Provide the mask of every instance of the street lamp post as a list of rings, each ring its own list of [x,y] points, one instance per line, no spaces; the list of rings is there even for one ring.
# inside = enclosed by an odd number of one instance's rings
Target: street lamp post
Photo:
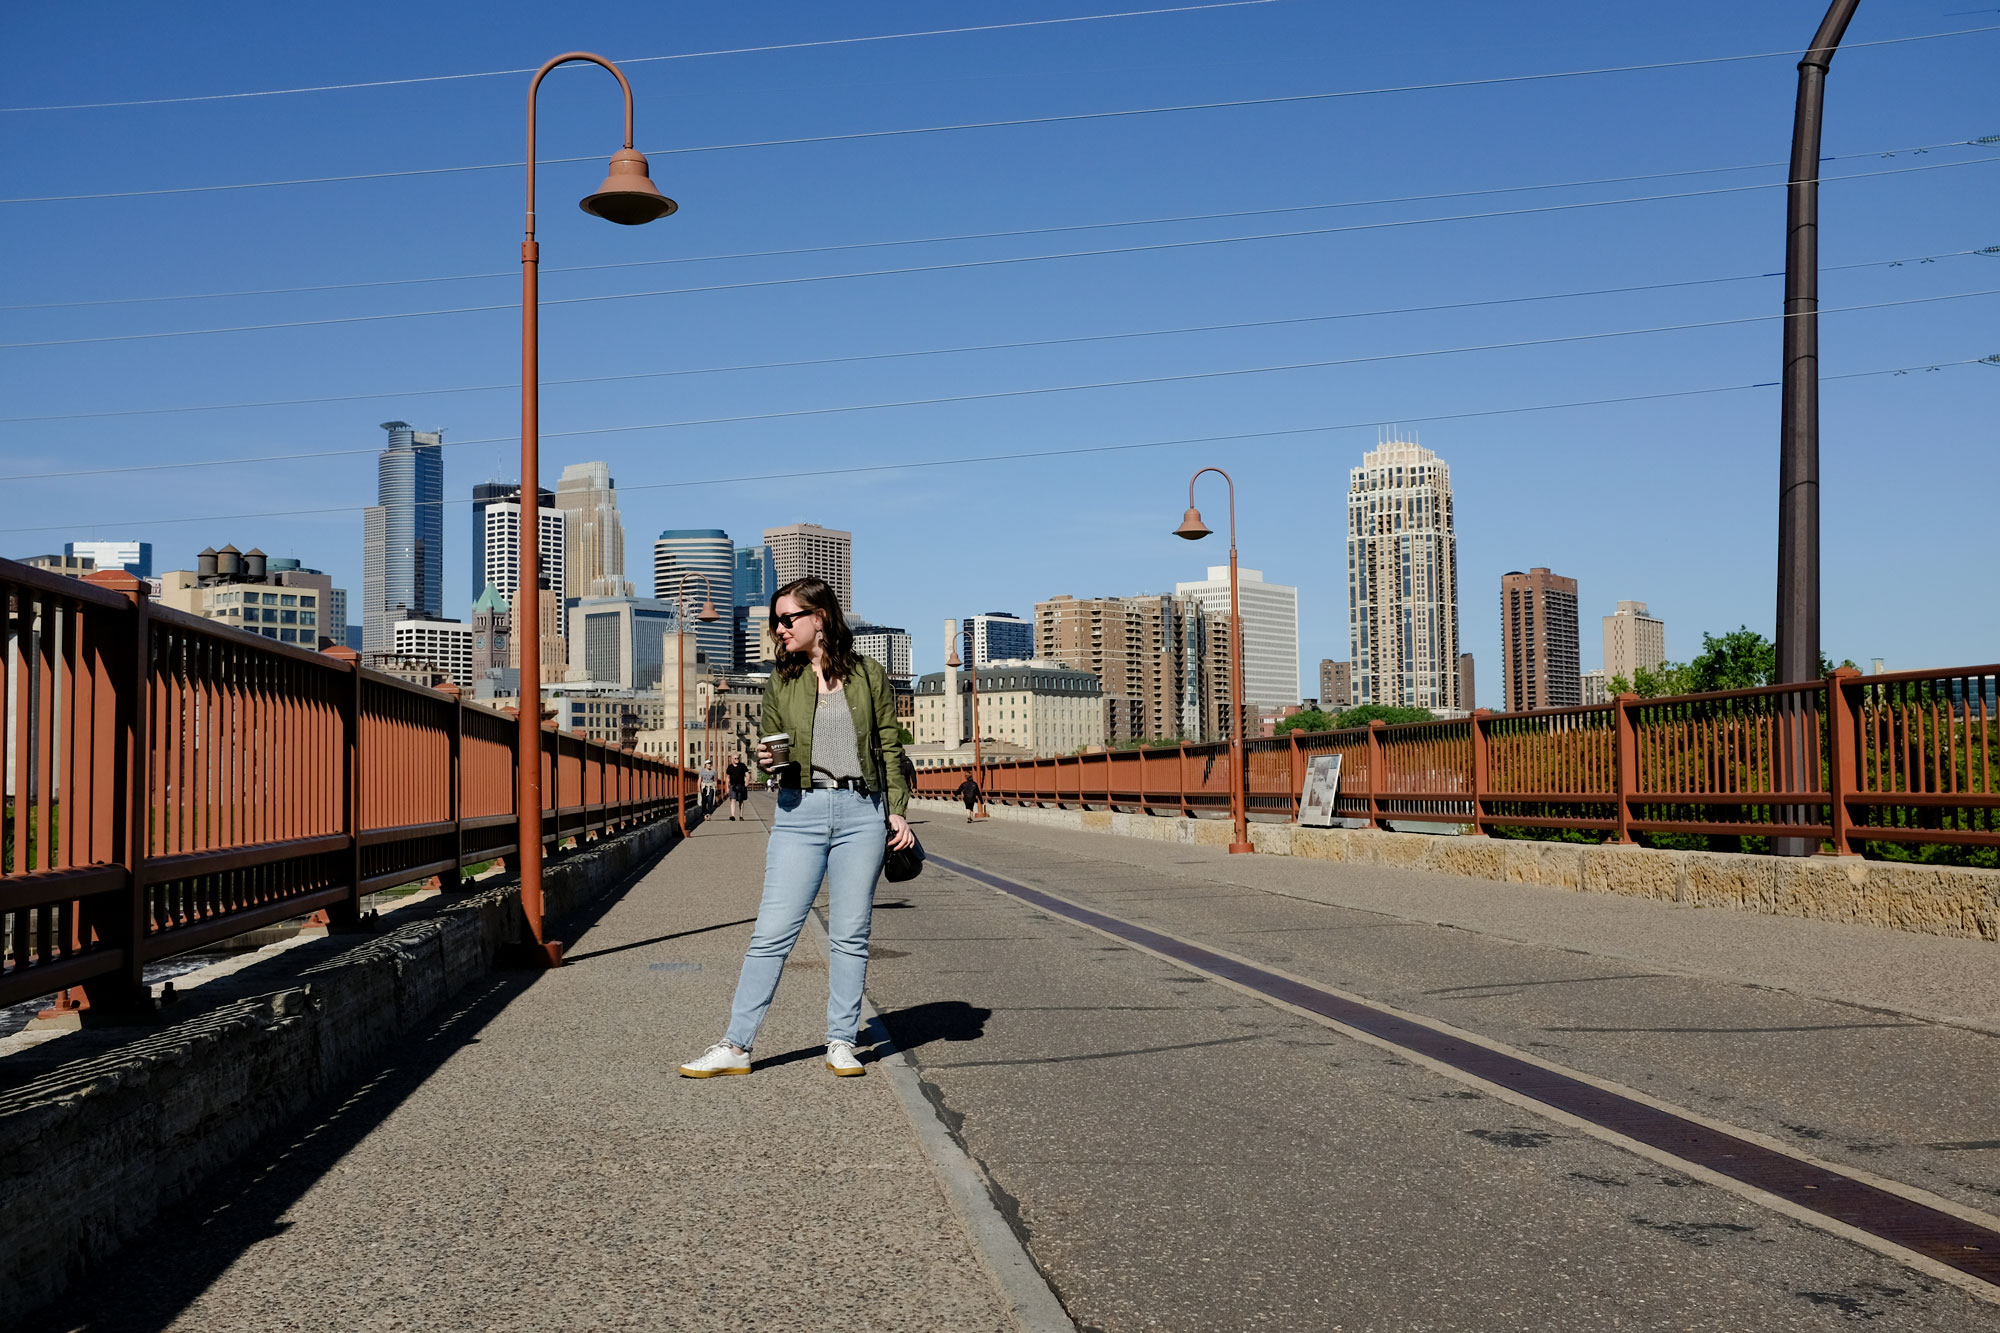
[[[975,659],[970,673],[973,744],[973,776],[976,792],[976,811],[973,818],[983,820],[988,818],[984,797],[984,788],[978,702],[977,664]],[[948,649],[947,668],[958,669],[962,664],[955,648]],[[951,706],[956,707],[955,698]]]
[[[721,619],[712,602],[712,591],[707,574],[698,570],[683,570],[676,586],[675,608],[679,651],[676,666],[676,704],[678,737],[676,757],[683,776],[689,766],[687,753],[685,692],[688,679],[686,585],[690,577],[700,578],[703,584],[703,603],[693,619],[707,624]],[[678,804],[682,837],[688,836],[685,796]]]
[[[1243,651],[1240,612],[1234,485],[1232,477],[1222,468],[1207,467],[1197,471],[1189,481],[1189,506],[1175,535],[1188,540],[1198,540],[1211,534],[1194,505],[1194,484],[1202,474],[1212,472],[1222,477],[1228,486],[1230,518],[1229,574],[1230,604],[1231,731],[1230,739],[1231,811],[1237,839],[1227,848],[1231,854],[1246,854],[1255,851],[1248,837],[1246,801],[1244,788],[1245,764],[1243,743],[1244,717],[1242,682]]]
[[[1781,415],[1781,441],[1776,624],[1776,679],[1780,684],[1810,681],[1820,678],[1820,548],[1818,367],[1817,354],[1817,213],[1821,127],[1825,86],[1830,63],[1860,0],[1833,0],[1800,63],[1788,191]],[[1792,790],[1802,790],[1819,763],[1816,743],[1808,736],[1802,701],[1792,700],[1794,715],[1782,758],[1788,771],[1780,776]],[[1775,838],[1773,851],[1780,855],[1807,856],[1818,850],[1817,838]],[[1784,816],[1790,822],[1803,822],[1808,811],[1788,806]]]
[[[615,64],[590,52],[569,52],[546,61],[533,75],[527,98],[525,237],[521,249],[522,272],[521,473],[518,589],[515,602],[522,697],[519,719],[516,803],[521,902],[534,942],[550,966],[560,966],[562,943],[546,939],[542,885],[541,812],[540,620],[538,438],[538,243],[536,239],[536,105],[540,83],[552,69],[570,62],[588,62],[603,67],[617,79],[624,96],[624,147],[611,157],[607,178],[597,192],[581,201],[582,210],[622,225],[637,225],[670,215],[678,206],[652,185],[646,158],[633,148],[633,102],[629,83]],[[532,609],[523,617],[523,602]]]

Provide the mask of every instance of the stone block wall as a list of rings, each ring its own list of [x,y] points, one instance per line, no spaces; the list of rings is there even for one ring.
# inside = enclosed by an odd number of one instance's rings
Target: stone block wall
[[[1322,829],[1275,823],[1251,823],[1251,842],[1259,854],[1371,865],[1584,892],[1615,894],[1678,904],[1817,919],[1929,934],[2000,941],[2000,871],[1823,857],[1795,858],[1351,829]],[[1223,847],[1233,840],[1230,821],[992,804],[992,818],[1201,846]],[[919,802],[944,809],[949,802]]]

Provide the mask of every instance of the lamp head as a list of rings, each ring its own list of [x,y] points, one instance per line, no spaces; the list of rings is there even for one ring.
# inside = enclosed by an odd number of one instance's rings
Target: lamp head
[[[611,157],[608,176],[597,192],[580,201],[580,207],[587,212],[622,225],[641,225],[669,215],[678,210],[675,201],[663,195],[650,179],[648,162],[643,153],[626,147]]]
[[[1189,540],[1199,540],[1211,534],[1211,530],[1205,526],[1197,508],[1188,507],[1181,524],[1175,531],[1174,535]]]
[[[707,622],[714,622],[721,619],[712,602],[706,599],[695,617],[698,621]]]
[[[959,669],[962,665],[961,660],[954,649],[949,651],[945,662],[945,666],[950,669]]]

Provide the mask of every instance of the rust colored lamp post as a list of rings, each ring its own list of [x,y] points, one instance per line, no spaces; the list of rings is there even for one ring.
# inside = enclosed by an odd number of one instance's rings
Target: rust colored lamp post
[[[973,742],[973,776],[977,793],[975,819],[988,819],[984,797],[984,785],[978,704],[977,665],[975,661],[970,673],[971,683],[971,703]],[[945,666],[954,669],[961,667],[962,663],[955,649],[950,649]]]
[[[708,624],[721,619],[713,604],[711,587],[706,573],[695,570],[682,571],[676,590],[675,607],[679,650],[676,668],[676,696],[678,738],[676,757],[683,784],[689,766],[687,750],[685,693],[689,672],[686,597],[687,580],[692,577],[701,579],[703,586],[703,602],[693,619]],[[681,831],[684,838],[688,833],[684,790],[678,804]]]
[[[527,631],[520,634],[519,653],[523,705],[519,713],[519,755],[516,797],[522,906],[536,945],[550,966],[560,965],[562,945],[546,938],[542,886],[541,811],[540,626],[538,416],[538,244],[536,238],[536,99],[541,82],[554,67],[573,62],[594,63],[615,76],[624,95],[624,147],[611,157],[607,177],[599,190],[581,201],[582,210],[623,226],[647,223],[671,214],[678,207],[651,182],[646,158],[633,148],[633,100],[628,80],[612,62],[588,52],[568,52],[544,63],[532,77],[527,101],[525,238],[521,248],[523,279],[522,317],[520,549],[516,618],[527,620]],[[518,612],[524,595],[534,610],[524,618]]]
[[[1234,854],[1246,854],[1255,851],[1248,837],[1246,803],[1244,786],[1245,766],[1243,742],[1244,716],[1242,681],[1243,654],[1240,610],[1234,488],[1233,478],[1221,468],[1207,467],[1197,471],[1189,481],[1189,506],[1175,535],[1188,540],[1199,540],[1211,534],[1194,503],[1194,484],[1202,474],[1214,472],[1228,484],[1230,521],[1229,576],[1230,598],[1230,659],[1231,681],[1230,781],[1231,810],[1236,839],[1227,849]]]

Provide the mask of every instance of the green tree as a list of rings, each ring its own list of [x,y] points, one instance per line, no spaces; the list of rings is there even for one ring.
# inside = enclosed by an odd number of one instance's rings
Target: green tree
[[[1630,692],[1645,698],[1755,688],[1776,683],[1776,644],[1759,633],[1739,625],[1739,629],[1718,636],[1704,632],[1702,651],[1687,663],[1664,662],[1655,668],[1639,668],[1630,681],[1621,674],[1606,682],[1609,696]],[[1835,666],[1823,651],[1820,656],[1820,676],[1829,675]]]
[[[1428,709],[1372,704],[1349,709],[1339,714],[1334,723],[1335,729],[1345,729],[1368,726],[1371,722],[1378,719],[1389,725],[1433,721],[1435,715]]]
[[[1336,729],[1336,716],[1313,707],[1279,720],[1274,726],[1274,735],[1283,736],[1293,731],[1317,732]]]

